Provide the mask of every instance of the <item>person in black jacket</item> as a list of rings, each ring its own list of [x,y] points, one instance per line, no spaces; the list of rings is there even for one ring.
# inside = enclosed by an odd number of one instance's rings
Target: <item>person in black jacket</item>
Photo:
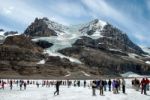
[[[12,80],[10,80],[10,88],[12,91],[13,84]]]
[[[57,93],[58,96],[59,94],[59,87],[61,83],[61,81],[57,81],[55,85],[56,87],[56,92],[55,90],[54,95]]]
[[[84,80],[84,89],[86,86],[86,80]]]
[[[109,91],[111,91],[111,82],[112,84],[111,79],[109,79],[108,84]]]
[[[24,86],[24,90],[26,90],[27,83],[25,81],[23,84]]]

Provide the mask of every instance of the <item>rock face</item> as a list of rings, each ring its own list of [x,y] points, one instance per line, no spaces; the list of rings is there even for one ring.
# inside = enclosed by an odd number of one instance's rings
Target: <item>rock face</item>
[[[31,38],[23,35],[14,35],[16,36],[11,36],[6,38],[3,44],[0,45],[0,74],[5,76],[5,78],[8,74],[10,78],[11,74],[9,73],[17,74],[17,76],[19,76],[18,74],[31,75],[29,74],[37,73],[38,70],[36,69],[37,65],[36,63],[42,59],[46,58],[44,57],[46,56],[42,54],[43,49],[31,41]]]
[[[89,36],[88,37],[82,36],[80,40],[79,38],[74,44],[74,45],[87,46],[95,48],[101,48],[106,50],[109,49],[118,50],[119,52],[119,50],[123,52],[133,53],[140,54],[145,54],[145,53],[140,47],[135,44],[129,39],[127,35],[118,29],[107,23],[108,24],[101,25],[99,21],[97,20],[92,21],[88,26],[87,26],[80,29],[80,31],[85,33]],[[98,38],[93,39],[92,36],[93,35],[95,35],[95,33]]]
[[[123,52],[127,52],[139,54],[144,54],[144,52],[140,47],[135,44],[129,39],[127,35],[118,29],[109,24],[105,26],[101,33],[104,37],[101,39],[101,38],[97,40],[99,43],[104,43],[104,45],[106,45],[110,48],[119,49],[123,51]]]
[[[14,36],[10,36],[6,38],[3,44],[6,45],[14,46],[17,47],[31,50],[34,52],[41,52],[42,50],[42,48],[41,48],[35,44],[35,43],[31,41],[31,37],[30,37],[23,35],[16,35]]]
[[[44,54],[42,53],[43,49],[30,40],[32,38],[24,35],[14,35],[16,36],[11,36],[7,37],[4,43],[0,45],[0,73],[1,77],[4,76],[5,78],[8,77],[24,77],[26,76],[27,78],[35,76],[36,79],[38,77],[36,76],[43,77],[47,77],[51,78],[58,77],[63,77],[67,74],[67,70],[77,71],[86,69],[85,67],[80,68],[79,65],[72,63],[67,59],[63,58],[50,56],[48,57]],[[43,59],[47,60],[45,64],[38,64],[36,63]],[[40,45],[42,44],[43,47],[43,40]],[[45,41],[44,44],[45,46]]]
[[[38,40],[40,41],[35,42],[36,44],[44,49],[51,47],[53,44],[43,40]]]
[[[112,53],[112,52],[104,50],[89,48],[91,47],[76,46],[72,46],[74,47],[64,49],[59,51],[60,52],[68,56],[75,57],[79,59],[80,59],[80,61],[84,63],[84,64],[92,69],[98,68],[97,69],[97,71],[103,75],[113,75],[130,71],[141,74],[150,74],[150,66],[145,64],[144,62],[138,60],[132,59],[127,56],[127,54],[119,54],[115,52]]]
[[[0,47],[0,58],[1,60],[16,61],[38,61],[40,60],[42,56],[41,51],[42,53],[43,49],[39,47],[34,43],[32,42],[30,37],[27,37],[23,35],[18,35],[14,36],[11,36],[6,38],[4,42]]]
[[[34,22],[30,24],[32,25],[28,26],[29,27],[25,30],[24,34],[32,36],[36,37],[35,36],[39,37],[42,36],[40,37],[51,36],[57,36],[56,32],[48,27],[47,23],[45,21],[49,20],[46,18],[40,19],[36,18]]]

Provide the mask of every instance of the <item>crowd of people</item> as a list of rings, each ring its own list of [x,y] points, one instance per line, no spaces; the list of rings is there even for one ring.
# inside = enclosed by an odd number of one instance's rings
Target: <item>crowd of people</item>
[[[141,94],[145,93],[143,94],[147,95],[147,91],[149,91],[150,89],[150,85],[149,87],[150,81],[148,78],[144,78],[140,81],[139,79],[135,78],[136,79],[132,80],[132,87],[137,91],[139,91],[141,85]]]
[[[110,78],[108,81],[104,80],[92,81],[91,87],[92,85],[92,93],[94,97],[96,94],[96,92],[97,88],[100,92],[100,95],[104,95],[104,91],[107,91],[107,87],[108,87],[108,91],[111,91],[112,90],[114,94],[118,94],[121,89],[121,85],[122,87],[122,92],[125,93],[125,81],[123,78],[121,82],[120,79],[112,80],[111,82]]]
[[[5,89],[5,85],[9,86],[11,91],[12,89],[13,91],[13,86],[16,85],[21,90],[26,90],[27,86],[33,84],[31,85],[36,85],[37,88],[42,87],[51,87],[55,86],[56,90],[55,92],[54,90],[54,95],[59,95],[59,91],[60,85],[63,86],[67,86],[68,88],[72,86],[77,87],[81,87],[81,86],[85,88],[87,87],[92,89],[92,95],[95,96],[96,96],[96,91],[99,91],[99,95],[104,96],[104,92],[108,91],[109,92],[113,92],[115,94],[119,94],[119,92],[126,93],[126,81],[123,79],[110,79],[106,80],[102,79],[101,80],[85,81],[87,80],[82,81],[82,84],[80,80],[64,80],[60,81],[52,80],[43,80],[39,82],[38,80],[0,80],[0,89]],[[132,88],[136,90],[137,91],[141,90],[141,94],[143,94],[147,95],[147,91],[149,91],[150,90],[149,88],[150,80],[148,78],[144,78],[140,81],[139,79],[135,78],[136,79],[132,80]]]

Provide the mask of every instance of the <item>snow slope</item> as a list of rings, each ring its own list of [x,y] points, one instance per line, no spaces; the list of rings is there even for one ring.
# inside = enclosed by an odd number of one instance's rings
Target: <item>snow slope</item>
[[[127,72],[125,73],[120,75],[123,77],[143,77],[133,72]]]
[[[14,86],[13,89],[14,90],[9,90],[9,85],[5,90],[1,90],[0,88],[0,100],[150,100],[150,91],[146,92],[149,94],[147,95],[143,95],[139,92],[141,91],[135,91],[133,88],[132,90],[131,81],[130,79],[126,79],[127,86],[126,93],[127,94],[123,94],[120,90],[120,93],[118,94],[114,94],[111,92],[104,92],[104,96],[100,96],[99,94],[99,90],[96,90],[96,96],[92,96],[92,89],[88,87],[84,88],[83,85],[80,87],[75,87],[71,86],[69,89],[67,86],[60,86],[60,95],[56,96],[54,96],[55,87],[41,87],[41,84],[39,88],[38,88],[34,85],[27,86],[27,90],[23,90],[21,91],[20,92],[19,87]],[[89,85],[89,82],[88,83]]]
[[[150,61],[146,61],[145,63],[150,64]]]

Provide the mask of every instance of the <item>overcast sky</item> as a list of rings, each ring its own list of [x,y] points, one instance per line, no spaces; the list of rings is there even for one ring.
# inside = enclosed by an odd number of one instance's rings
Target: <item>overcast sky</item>
[[[35,17],[39,17],[40,18],[44,17],[48,17],[49,19],[65,25],[71,25],[83,23],[90,21],[96,18],[110,23],[120,29],[124,32],[128,34],[129,38],[134,42],[139,45],[148,46],[150,47],[150,0],[0,0],[0,28],[1,28],[7,31],[11,30],[15,31],[19,31],[20,33],[24,31],[30,23],[34,21]]]

